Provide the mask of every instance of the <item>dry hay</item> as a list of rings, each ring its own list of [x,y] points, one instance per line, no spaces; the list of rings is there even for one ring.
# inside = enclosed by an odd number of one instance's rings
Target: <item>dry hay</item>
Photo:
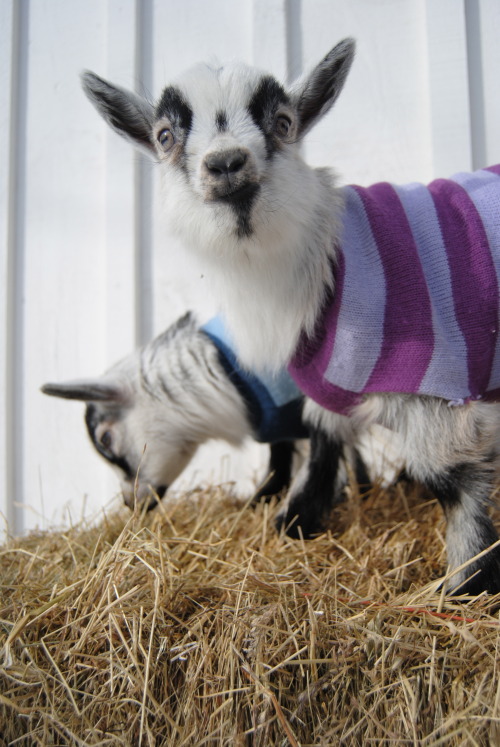
[[[445,563],[442,516],[434,500],[415,489],[399,485],[389,490],[374,489],[366,501],[356,496],[335,511],[333,531],[305,543],[276,535],[272,524],[273,506],[243,507],[223,488],[194,492],[146,517],[119,512],[104,519],[99,526],[39,533],[11,542],[1,550],[0,645],[0,743],[20,745],[319,745],[483,745],[500,743],[499,620],[490,599],[453,601],[442,597],[437,584]]]

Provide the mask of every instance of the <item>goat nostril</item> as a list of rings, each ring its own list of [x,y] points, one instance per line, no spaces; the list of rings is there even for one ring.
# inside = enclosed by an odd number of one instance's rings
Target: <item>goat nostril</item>
[[[244,151],[238,150],[225,151],[227,152],[210,154],[206,157],[205,162],[207,169],[215,175],[220,176],[238,172],[242,169],[246,162],[248,156]]]
[[[245,164],[247,160],[247,154],[241,152],[237,152],[233,157],[228,160],[227,168],[228,172],[236,172],[240,170]]]

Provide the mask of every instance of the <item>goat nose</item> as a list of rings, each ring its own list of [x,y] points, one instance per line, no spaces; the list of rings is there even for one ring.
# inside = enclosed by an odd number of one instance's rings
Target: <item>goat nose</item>
[[[206,168],[216,176],[228,175],[240,171],[247,161],[247,155],[242,149],[233,149],[231,150],[214,153],[207,155],[205,162]]]

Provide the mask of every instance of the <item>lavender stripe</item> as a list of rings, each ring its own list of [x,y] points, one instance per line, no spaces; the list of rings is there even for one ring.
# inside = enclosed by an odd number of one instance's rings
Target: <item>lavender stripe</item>
[[[332,357],[325,373],[325,377],[331,384],[358,393],[363,391],[380,356],[384,329],[385,289],[384,270],[362,201],[354,188],[348,187],[343,189],[346,207],[341,245],[349,249],[344,254],[345,270],[342,299],[340,305]]]
[[[296,351],[288,366],[289,373],[302,391],[316,401],[320,401],[320,390],[323,385],[323,376],[331,357],[332,349],[336,335],[338,311],[342,300],[344,279],[344,255],[339,249],[337,265],[334,270],[335,284],[333,298],[331,292],[325,300],[324,311],[320,316],[312,336],[308,337],[303,332]]]
[[[448,180],[436,180],[428,186],[434,199],[450,266],[456,317],[465,337],[468,355],[469,389],[471,397],[477,397],[486,391],[492,370],[493,354],[495,347],[498,316],[498,286],[485,230],[473,202],[461,186]]]
[[[365,391],[417,392],[431,360],[434,340],[429,296],[415,244],[405,212],[393,187],[385,182],[366,189],[357,188],[362,198],[383,265],[386,282],[386,308],[382,351]]]
[[[500,167],[496,167],[499,173],[495,173],[494,169],[471,173],[462,173],[454,175],[452,179],[463,187],[480,215],[484,226],[491,252],[496,275],[497,284],[500,284]],[[500,335],[497,334],[491,373],[487,389],[495,389],[500,387]],[[500,308],[496,328],[500,330]]]
[[[445,396],[453,400],[461,398],[468,389],[468,372],[465,339],[455,316],[450,273],[447,254],[433,200],[426,186],[419,184],[412,184],[395,188],[405,210],[415,242],[420,249],[419,256],[431,300],[432,323],[434,335],[434,348],[430,362],[419,389],[420,393],[432,395]]]

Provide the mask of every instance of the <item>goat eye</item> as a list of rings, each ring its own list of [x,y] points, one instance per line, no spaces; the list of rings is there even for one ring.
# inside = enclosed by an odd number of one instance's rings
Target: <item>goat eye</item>
[[[175,141],[174,136],[171,130],[167,128],[163,128],[156,137],[162,149],[166,152],[172,147]]]
[[[102,436],[101,435],[100,442],[101,444],[104,449],[109,451],[111,449],[112,441],[112,436],[110,431],[105,431]]]
[[[275,131],[278,136],[282,137],[286,137],[289,135],[291,127],[291,120],[287,116],[281,115],[277,117],[275,124]]]

